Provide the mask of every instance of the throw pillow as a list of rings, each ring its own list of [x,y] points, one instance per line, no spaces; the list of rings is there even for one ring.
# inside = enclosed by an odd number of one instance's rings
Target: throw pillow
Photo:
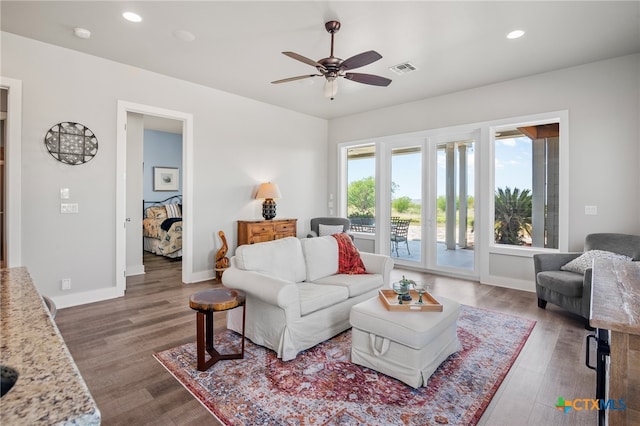
[[[631,257],[607,251],[599,250],[590,250],[573,260],[564,265],[560,268],[561,270],[584,274],[587,268],[592,268],[593,260],[597,258],[602,259],[614,259],[628,261],[632,261]]]
[[[345,233],[339,233],[331,235],[336,239],[338,246],[338,274],[367,274],[366,269],[358,251],[349,235]]]
[[[169,204],[165,206],[167,213],[167,217],[170,218],[180,218],[181,216],[181,212],[180,208],[178,204]]]
[[[319,224],[319,235],[320,237],[325,236],[327,236],[335,234],[342,233],[344,229],[343,225],[329,225]]]

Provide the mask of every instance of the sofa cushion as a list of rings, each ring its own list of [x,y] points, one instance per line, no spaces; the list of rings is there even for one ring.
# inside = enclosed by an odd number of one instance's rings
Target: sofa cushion
[[[305,280],[306,276],[306,269],[305,262],[301,247],[300,240],[294,237],[289,237],[272,241],[240,246],[236,249],[235,255],[238,268],[262,273],[274,277],[293,282],[300,282]]]
[[[584,274],[587,268],[592,267],[593,261],[595,259],[613,259],[630,261],[632,257],[612,252],[601,250],[589,250],[561,267],[561,270],[580,274]]]
[[[584,275],[566,271],[544,271],[537,274],[537,282],[540,286],[569,297],[581,297],[583,292],[583,287]]]
[[[301,239],[302,250],[304,254],[304,260],[306,267],[306,281],[311,282],[315,281],[320,278],[336,274],[338,270],[338,245],[335,239],[331,236],[314,238]]]
[[[315,284],[324,285],[339,286],[347,288],[349,293],[349,297],[354,297],[381,288],[384,284],[382,274],[365,274],[361,275],[345,274],[337,274],[318,279],[313,281]]]
[[[303,316],[328,307],[332,306],[349,298],[349,294],[347,289],[343,287],[337,286],[319,285],[311,283],[300,283],[298,286],[298,290],[300,297],[300,314]]]

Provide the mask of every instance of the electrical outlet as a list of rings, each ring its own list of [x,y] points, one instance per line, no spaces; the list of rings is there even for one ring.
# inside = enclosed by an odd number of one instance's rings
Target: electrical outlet
[[[60,212],[63,214],[73,214],[78,213],[79,209],[78,208],[78,203],[61,203],[60,206]]]
[[[65,278],[61,280],[61,289],[64,290],[70,290],[71,288],[71,279],[69,278]]]
[[[591,205],[585,205],[585,215],[596,215],[598,214],[597,210],[597,206]]]

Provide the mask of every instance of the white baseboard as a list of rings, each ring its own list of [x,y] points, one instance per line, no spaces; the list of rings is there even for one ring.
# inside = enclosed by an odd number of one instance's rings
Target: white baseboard
[[[124,296],[124,292],[114,287],[84,292],[75,293],[67,295],[51,297],[58,309],[81,305],[91,303],[112,299]]]
[[[489,275],[486,280],[482,280],[481,283],[495,286],[530,292],[535,292],[535,283],[531,281],[498,276]]]
[[[141,265],[129,266],[126,269],[125,277],[145,274],[145,267],[142,263]]]
[[[185,283],[188,284],[211,280],[215,279],[215,271],[211,270],[205,270],[207,271],[196,272],[192,273],[188,278],[188,282]]]

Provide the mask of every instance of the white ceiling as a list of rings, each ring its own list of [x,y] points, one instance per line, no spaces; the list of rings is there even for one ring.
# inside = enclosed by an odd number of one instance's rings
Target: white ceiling
[[[253,1],[159,1],[102,1],[4,1],[0,2],[1,30],[193,82],[303,113],[329,119],[445,94],[493,83],[623,55],[640,52],[640,1],[581,1],[558,2],[521,1],[505,2],[405,1]],[[271,81],[315,72],[315,68],[282,55],[281,51],[292,51],[315,60],[329,56],[330,36],[323,27],[327,20],[338,20],[343,24],[335,39],[335,56],[345,59],[364,51],[376,49],[384,58],[356,71],[384,76],[393,80],[389,87],[376,87],[341,79],[337,96],[333,101],[323,97],[323,81],[320,77],[275,85]],[[407,61],[418,67],[418,71],[399,77],[388,67]],[[136,24],[125,21],[120,15],[127,9],[143,16],[143,22]],[[196,35],[194,42],[184,42],[173,36],[175,30],[186,30]],[[75,26],[91,30],[91,39],[78,39],[73,33]],[[505,34],[514,29],[526,30],[525,37],[508,41]]]

